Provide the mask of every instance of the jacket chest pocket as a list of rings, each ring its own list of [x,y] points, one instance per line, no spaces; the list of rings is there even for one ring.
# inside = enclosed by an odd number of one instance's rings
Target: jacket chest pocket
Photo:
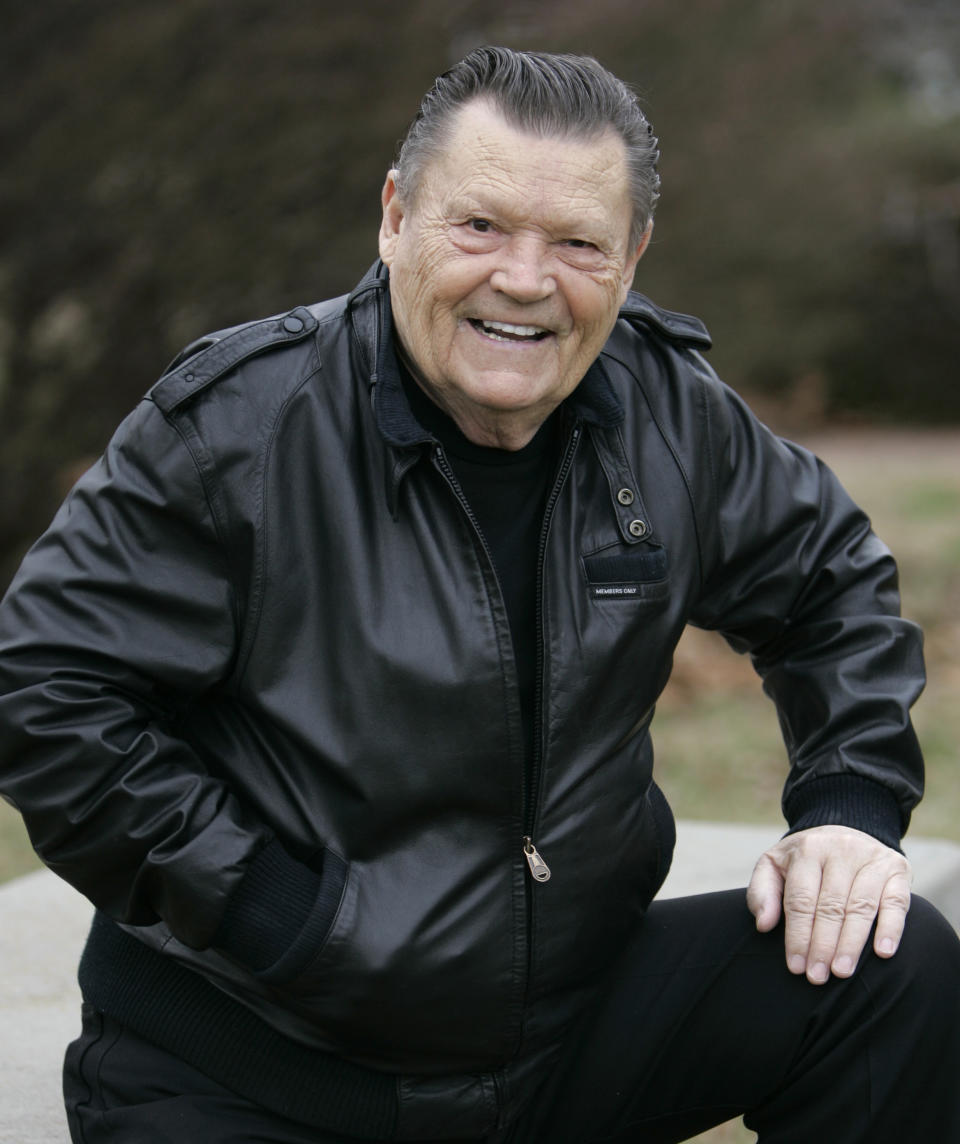
[[[662,545],[647,543],[630,546],[615,543],[601,548],[581,557],[581,563],[589,595],[593,600],[642,602],[650,611],[661,611],[669,597],[669,581],[667,551]]]
[[[590,521],[590,528],[580,530],[581,545],[579,560],[589,599],[594,604],[610,602],[635,615],[638,609],[646,616],[665,611],[670,595],[669,552],[661,542],[648,511],[619,429],[591,426],[590,439],[599,465],[590,469],[580,490],[581,504],[591,508],[583,517]]]

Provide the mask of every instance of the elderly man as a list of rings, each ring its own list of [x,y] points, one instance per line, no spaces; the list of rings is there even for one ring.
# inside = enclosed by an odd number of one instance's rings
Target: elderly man
[[[740,1112],[769,1142],[959,1140],[960,958],[954,933],[924,902],[909,909],[909,869],[898,845],[921,787],[921,761],[907,712],[922,682],[919,633],[898,616],[894,565],[862,514],[814,457],[770,435],[708,369],[703,325],[629,292],[657,199],[656,140],[627,88],[592,60],[481,48],[440,78],[425,99],[384,189],[379,262],[350,296],[204,338],[184,352],[122,426],[23,565],[0,613],[2,782],[48,863],[99,908],[81,965],[83,1033],[67,1052],[64,1087],[74,1141],[677,1141]],[[651,905],[671,861],[673,819],[652,777],[651,717],[685,623],[717,629],[752,658],[778,708],[792,764],[783,800],[790,832],[761,857],[748,890]]]

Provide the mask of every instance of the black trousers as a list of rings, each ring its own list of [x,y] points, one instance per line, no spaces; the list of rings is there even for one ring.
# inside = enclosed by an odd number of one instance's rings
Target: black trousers
[[[523,1098],[511,1123],[485,1141],[489,1144],[677,1143],[741,1113],[763,1144],[960,1143],[960,943],[950,925],[927,903],[915,898],[900,951],[889,962],[865,953],[855,977],[817,987],[786,972],[782,931],[757,935],[740,890],[655,903],[592,1009],[566,1038],[546,1071],[507,1077]],[[82,1035],[68,1048],[63,1082],[73,1144],[117,1144],[351,1144],[355,1140],[284,1119],[216,1082],[104,1016],[86,1008]],[[428,1108],[419,1114],[425,1140],[463,1138],[440,1112],[432,1127]]]

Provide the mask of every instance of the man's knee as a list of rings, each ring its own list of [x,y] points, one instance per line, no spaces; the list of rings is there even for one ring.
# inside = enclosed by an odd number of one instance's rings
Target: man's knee
[[[960,938],[952,925],[932,903],[923,897],[913,896],[907,919],[901,949],[896,956],[904,952],[911,961],[916,961],[927,973],[942,972],[947,979],[955,981],[960,974]]]
[[[873,959],[878,973],[870,977],[875,982],[882,980],[893,987],[894,996],[928,1023],[928,1030],[939,1024],[956,1026],[960,1018],[960,937],[943,915],[927,900],[921,897],[913,897],[900,948],[890,960]]]

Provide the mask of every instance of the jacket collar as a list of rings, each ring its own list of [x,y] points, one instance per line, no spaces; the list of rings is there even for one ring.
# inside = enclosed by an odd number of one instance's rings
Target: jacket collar
[[[353,326],[370,368],[371,394],[378,429],[388,443],[399,448],[409,448],[433,441],[432,437],[414,417],[404,392],[395,347],[389,289],[389,271],[379,259],[367,273],[349,297],[347,307]],[[564,404],[579,419],[603,428],[612,428],[623,420],[624,409],[609,379],[601,359],[597,358],[580,383]]]

